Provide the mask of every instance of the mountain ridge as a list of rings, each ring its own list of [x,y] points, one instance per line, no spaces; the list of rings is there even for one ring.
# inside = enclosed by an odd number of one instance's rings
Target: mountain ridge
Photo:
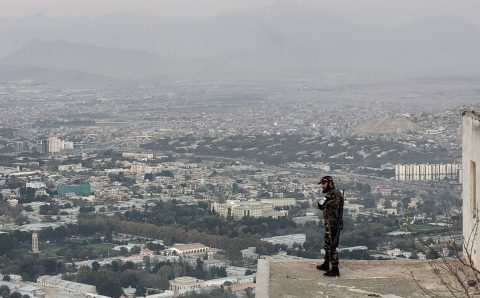
[[[267,6],[251,10],[223,13],[212,17],[196,19],[182,18],[167,18],[129,14],[113,14],[99,17],[51,18],[44,15],[35,15],[27,18],[0,23],[0,40],[6,41],[0,44],[0,51],[6,58],[32,40],[37,39],[48,41],[63,40],[75,43],[122,50],[148,52],[164,59],[167,64],[176,59],[177,63],[199,59],[208,59],[210,63],[222,65],[228,72],[227,65],[248,69],[313,69],[319,73],[335,69],[382,69],[388,71],[400,70],[414,72],[426,69],[447,73],[452,70],[480,69],[480,62],[476,53],[480,51],[480,30],[476,26],[448,16],[420,18],[407,25],[393,28],[366,28],[349,23],[333,11],[281,1]],[[148,75],[149,64],[144,66]]]

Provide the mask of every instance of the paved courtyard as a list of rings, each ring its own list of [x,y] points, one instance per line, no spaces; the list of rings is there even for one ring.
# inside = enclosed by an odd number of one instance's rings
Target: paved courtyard
[[[439,297],[451,297],[450,293],[439,282],[427,261],[407,260],[373,261],[352,260],[342,261],[340,265],[341,276],[337,278],[325,277],[322,272],[317,270],[315,266],[324,260],[302,259],[298,260],[259,260],[257,280],[257,298],[287,298],[344,297],[426,297],[425,293],[416,284],[411,274],[426,288],[433,291]]]

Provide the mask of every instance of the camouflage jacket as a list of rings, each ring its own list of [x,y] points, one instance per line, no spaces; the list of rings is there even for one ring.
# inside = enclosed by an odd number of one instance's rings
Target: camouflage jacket
[[[326,200],[324,204],[323,215],[324,219],[328,221],[335,221],[340,219],[340,213],[344,203],[344,199],[342,193],[336,189],[335,188],[330,190],[324,195]]]

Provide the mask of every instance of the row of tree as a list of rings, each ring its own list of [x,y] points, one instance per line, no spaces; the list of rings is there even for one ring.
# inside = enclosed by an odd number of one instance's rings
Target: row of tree
[[[201,259],[197,259],[196,266],[191,266],[186,262],[157,262],[151,263],[147,258],[145,261],[145,269],[142,269],[141,265],[137,265],[131,262],[127,262],[115,261],[102,267],[96,262],[92,262],[92,267],[84,266],[80,267],[75,275],[64,275],[65,279],[96,286],[97,292],[102,295],[113,297],[119,297],[123,292],[122,288],[132,287],[137,289],[136,295],[144,295],[147,288],[153,288],[163,290],[169,289],[169,280],[185,275],[195,277],[201,279],[209,279],[225,277],[226,273],[225,268],[219,268],[215,267],[205,270]]]

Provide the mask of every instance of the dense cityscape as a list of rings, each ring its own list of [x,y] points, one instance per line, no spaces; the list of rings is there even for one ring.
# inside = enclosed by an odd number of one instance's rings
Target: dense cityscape
[[[480,36],[479,1],[352,0],[17,0],[0,2],[0,298],[250,298],[477,297],[480,293],[480,181],[478,177],[480,158]]]
[[[57,89],[32,81],[1,83],[0,151],[1,155],[1,259],[2,287],[26,297],[104,297],[177,297],[198,289],[213,297],[230,294],[239,297],[254,297],[257,259],[321,258],[323,251],[323,222],[317,207],[320,191],[317,183],[320,176],[331,174],[345,196],[344,230],[340,242],[340,256],[344,259],[430,259],[453,256],[458,248],[443,244],[453,237],[461,247],[461,165],[460,114],[467,105],[444,105],[442,109],[412,109],[408,102],[393,110],[389,99],[346,103],[345,98],[326,104],[333,92],[318,92],[312,82],[290,82],[280,86],[265,84],[198,84],[143,87],[128,92],[120,88],[103,91],[87,89]]]

